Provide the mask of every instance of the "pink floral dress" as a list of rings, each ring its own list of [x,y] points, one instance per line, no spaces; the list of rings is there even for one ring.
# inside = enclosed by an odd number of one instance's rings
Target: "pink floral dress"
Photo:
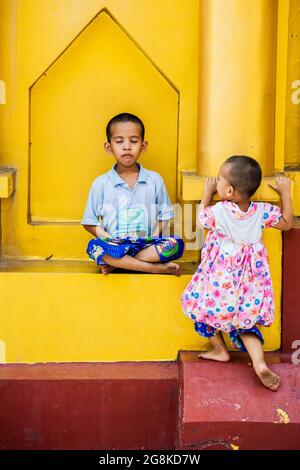
[[[266,249],[262,241],[262,229],[270,227],[278,223],[281,217],[280,209],[276,206],[267,203],[251,202],[247,212],[242,212],[236,204],[228,201],[223,201],[199,211],[199,221],[202,226],[209,230],[201,256],[201,263],[181,297],[182,306],[186,315],[196,323],[204,324],[214,329],[229,333],[235,330],[248,330],[258,325],[270,326],[274,318],[274,298],[270,271]]]

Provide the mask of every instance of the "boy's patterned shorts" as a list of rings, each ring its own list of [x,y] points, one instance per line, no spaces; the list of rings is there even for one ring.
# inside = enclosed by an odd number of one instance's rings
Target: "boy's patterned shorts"
[[[176,237],[164,238],[159,237],[137,238],[133,239],[133,238],[128,237],[123,239],[113,238],[97,238],[90,240],[86,251],[90,258],[96,261],[97,265],[103,265],[107,264],[102,259],[106,254],[115,258],[121,258],[127,254],[128,255],[133,257],[140,251],[150,246],[154,246],[158,254],[161,263],[163,263],[180,258],[182,256],[184,249],[184,243],[182,239]]]

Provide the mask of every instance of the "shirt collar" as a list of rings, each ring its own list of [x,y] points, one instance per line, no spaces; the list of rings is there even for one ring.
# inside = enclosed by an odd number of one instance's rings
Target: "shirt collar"
[[[249,206],[246,212],[242,211],[238,206],[236,203],[229,201],[225,200],[224,202],[223,200],[223,204],[226,208],[236,219],[243,220],[250,218],[255,213],[257,209],[257,205],[255,202],[251,201]]]
[[[118,185],[125,185],[126,183],[119,175],[116,171],[115,168],[115,163],[109,173],[109,175],[112,181],[114,187]],[[147,176],[146,171],[140,163],[138,163],[139,171],[138,180],[137,178],[137,183],[146,183],[147,181]]]

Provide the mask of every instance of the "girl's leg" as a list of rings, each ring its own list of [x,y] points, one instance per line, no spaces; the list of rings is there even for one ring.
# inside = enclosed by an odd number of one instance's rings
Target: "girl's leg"
[[[280,377],[269,369],[265,361],[264,356],[262,345],[260,340],[256,334],[246,333],[240,335],[242,341],[250,356],[252,360],[254,369],[257,375],[263,384],[268,388],[273,391],[277,391],[280,384]]]
[[[223,362],[227,362],[231,359],[230,358],[228,351],[223,338],[222,334],[217,334],[214,336],[212,336],[208,338],[213,347],[214,348],[209,351],[201,353],[197,356],[200,358],[214,360]]]

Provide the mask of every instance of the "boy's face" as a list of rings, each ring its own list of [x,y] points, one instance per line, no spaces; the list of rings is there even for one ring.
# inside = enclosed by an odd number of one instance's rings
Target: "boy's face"
[[[146,150],[148,143],[142,141],[140,124],[132,122],[122,122],[118,123],[114,123],[111,127],[111,138],[110,142],[104,144],[105,151],[114,155],[117,161],[118,165],[128,168],[134,166],[142,151]]]

